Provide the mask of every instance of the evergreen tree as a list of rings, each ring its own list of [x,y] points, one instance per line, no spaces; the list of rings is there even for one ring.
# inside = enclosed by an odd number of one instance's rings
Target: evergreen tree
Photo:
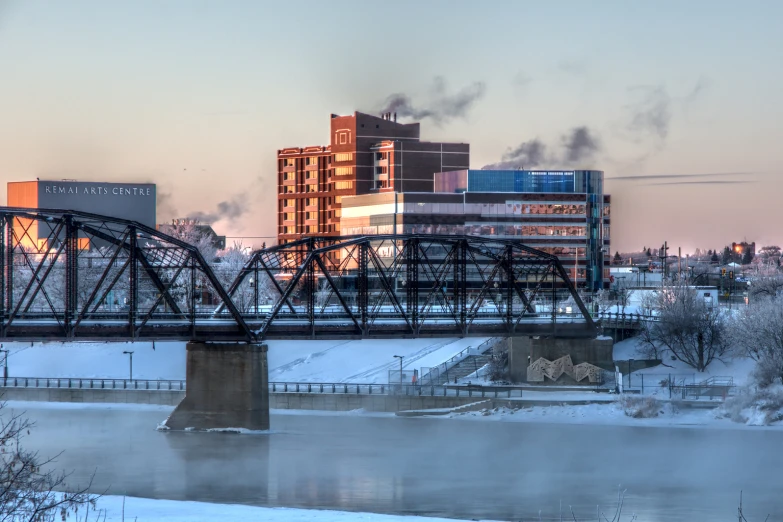
[[[725,265],[726,264],[727,264],[731,261],[732,257],[732,252],[729,246],[725,246],[722,254],[721,263]]]
[[[712,251],[710,251],[711,253],[710,261],[714,264],[718,264],[719,262],[719,258],[716,252]]]
[[[710,248],[707,253],[707,255],[711,257],[712,255],[713,257],[713,252]]]
[[[753,259],[753,256],[750,250],[747,246],[744,250],[742,258],[742,265],[746,265],[751,263]]]
[[[647,248],[646,251],[646,255],[648,258],[652,256],[652,253],[650,248]]]
[[[622,258],[619,253],[619,251],[616,251],[613,260],[615,264],[621,264],[623,259]]]

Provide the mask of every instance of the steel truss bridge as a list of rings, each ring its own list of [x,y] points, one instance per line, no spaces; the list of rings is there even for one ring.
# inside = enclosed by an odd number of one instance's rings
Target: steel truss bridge
[[[431,337],[508,335],[550,335],[576,337],[595,335],[596,327],[558,258],[513,241],[471,236],[403,235],[356,236],[322,239],[310,238],[254,252],[244,265],[235,265],[227,257],[210,266],[197,247],[138,223],[77,211],[1,208],[0,221],[0,340],[82,339],[258,341],[269,339]]]

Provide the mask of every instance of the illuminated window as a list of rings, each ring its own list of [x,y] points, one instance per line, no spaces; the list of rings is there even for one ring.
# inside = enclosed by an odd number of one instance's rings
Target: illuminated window
[[[317,165],[318,163],[318,157],[307,157],[306,160],[306,165]]]
[[[294,166],[295,162],[294,158],[285,158],[284,161],[284,166],[288,167],[289,166]]]
[[[311,179],[317,179],[318,177],[318,171],[312,170],[314,171],[307,171],[306,175],[306,179],[310,180]]]
[[[307,227],[307,232],[310,233],[317,233],[318,231],[318,225],[310,225],[308,226]]]
[[[284,213],[284,220],[287,221],[294,221],[295,219],[295,213],[291,212],[286,212],[288,213]]]
[[[295,234],[296,232],[296,227],[294,226],[286,226],[285,229],[285,233],[288,234]]]
[[[337,162],[353,161],[353,153],[337,153],[339,154],[334,154],[334,161]]]
[[[284,208],[294,208],[295,206],[295,200],[293,199],[287,199],[289,200],[284,200]]]
[[[317,220],[318,218],[318,212],[316,211],[309,211],[311,212],[307,212],[306,219],[311,220]]]
[[[296,173],[294,172],[288,172],[284,173],[284,180],[287,181],[295,180],[296,176]]]
[[[318,191],[318,187],[317,184],[311,184],[307,186],[307,192],[312,193],[316,192]]]
[[[339,190],[352,189],[353,187],[353,182],[351,181],[345,181],[341,182],[334,182],[335,190]]]
[[[284,193],[295,193],[295,186],[291,185],[284,187],[285,189]]]
[[[353,167],[335,167],[334,170],[334,175],[337,176],[352,175],[353,173]]]
[[[334,201],[335,204],[341,204],[342,196],[335,196]]]
[[[306,206],[317,206],[318,204],[318,198],[307,198]]]

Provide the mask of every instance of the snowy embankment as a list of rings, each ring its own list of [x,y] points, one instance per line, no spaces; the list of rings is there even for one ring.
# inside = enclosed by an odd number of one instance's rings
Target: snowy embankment
[[[268,356],[270,381],[301,382],[332,382],[387,383],[389,370],[399,370],[399,361],[394,355],[403,356],[403,367],[407,370],[435,366],[452,357],[468,346],[476,347],[487,339],[481,338],[462,339],[400,339],[345,341],[270,341]],[[9,350],[8,363],[10,377],[109,378],[124,379],[129,377],[129,356],[123,351],[133,351],[133,378],[138,379],[184,379],[186,371],[185,342],[138,342],[134,343],[114,342],[56,342],[34,343],[8,342],[1,347]]]
[[[221,520],[229,520],[233,522],[254,522],[262,520],[268,522],[398,522],[404,521],[415,522],[454,522],[450,519],[410,516],[376,514],[372,513],[282,508],[271,508],[226,504],[218,504],[188,501],[159,500],[130,497],[107,496],[99,499],[97,504],[101,520],[108,522],[118,522],[122,520],[141,522],[213,522]]]

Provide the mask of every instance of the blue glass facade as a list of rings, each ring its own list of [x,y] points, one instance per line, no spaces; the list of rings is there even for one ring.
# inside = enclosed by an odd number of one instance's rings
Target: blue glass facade
[[[603,194],[603,172],[591,170],[559,171],[502,170],[467,170],[467,186],[462,187],[456,186],[456,192],[491,192],[574,193]],[[466,171],[454,171],[437,174],[445,178],[456,178]]]

